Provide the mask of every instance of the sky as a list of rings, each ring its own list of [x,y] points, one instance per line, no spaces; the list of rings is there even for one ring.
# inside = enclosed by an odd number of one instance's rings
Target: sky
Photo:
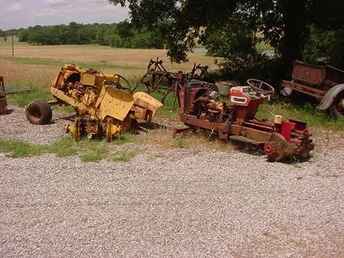
[[[108,0],[0,0],[0,29],[11,29],[23,27],[27,27],[37,25],[48,25],[67,24],[73,21],[80,23],[111,23],[121,21],[128,17],[128,10],[119,6],[115,6],[109,3]]]

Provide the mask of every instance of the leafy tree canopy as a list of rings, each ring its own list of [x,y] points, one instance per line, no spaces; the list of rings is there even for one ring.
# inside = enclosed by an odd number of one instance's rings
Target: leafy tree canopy
[[[340,0],[325,1],[321,0],[201,0],[116,0],[108,0],[114,4],[129,7],[132,20],[137,25],[159,28],[167,42],[170,57],[176,61],[186,60],[187,56],[186,52],[192,49],[195,45],[195,39],[199,39],[202,43],[206,42],[211,34],[219,28],[226,33],[232,33],[237,29],[239,37],[244,36],[240,28],[245,31],[249,29],[253,32],[261,32],[266,40],[279,52],[286,63],[291,63],[294,59],[302,58],[303,49],[310,35],[310,26],[314,25],[324,29],[341,29],[344,24],[344,1]],[[226,35],[220,33],[218,38],[211,38],[207,45],[214,48],[221,47],[221,39],[226,40]],[[242,41],[246,41],[247,47],[255,41],[249,42],[250,38],[246,37]],[[235,27],[238,23],[233,23],[233,20],[239,21],[243,26]]]

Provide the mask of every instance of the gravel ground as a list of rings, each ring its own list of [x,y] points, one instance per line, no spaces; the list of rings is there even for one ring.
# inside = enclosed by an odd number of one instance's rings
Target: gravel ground
[[[143,154],[126,163],[113,163],[105,161],[98,163],[83,163],[75,157],[61,159],[50,155],[23,159],[11,159],[0,153],[0,257],[67,257],[71,256],[84,257],[272,257],[344,257],[344,148],[318,148],[311,161],[297,164],[267,163],[264,157],[235,152],[195,152],[191,150],[167,150],[155,156]],[[0,118],[1,138],[5,131],[5,119],[12,119],[19,114],[13,113],[10,118]],[[21,135],[36,135],[36,131],[29,133],[23,129]],[[56,128],[48,133],[54,135]],[[325,139],[322,147],[329,142]]]
[[[46,144],[51,143],[62,137],[65,133],[64,132],[64,125],[67,123],[61,118],[62,116],[53,112],[53,123],[49,125],[41,126],[33,125],[29,123],[25,116],[24,109],[18,108],[12,106],[8,108],[12,111],[10,115],[0,116],[0,138],[15,139],[22,140],[33,143],[40,144]]]

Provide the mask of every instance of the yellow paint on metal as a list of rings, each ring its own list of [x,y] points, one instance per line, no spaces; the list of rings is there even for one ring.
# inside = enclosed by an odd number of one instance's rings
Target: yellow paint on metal
[[[134,103],[133,96],[129,93],[119,89],[115,89],[110,87],[103,87],[102,91],[99,98],[96,106],[99,106],[98,115],[100,119],[104,119],[107,117],[111,117],[116,119],[120,121],[124,121],[131,109]]]
[[[159,101],[153,97],[146,93],[142,92],[136,92],[133,97],[134,97],[134,104],[144,109],[147,109],[151,111],[153,116],[154,116],[157,110],[163,106],[163,104]]]
[[[81,73],[81,78],[80,83],[84,85],[90,86],[94,86],[96,83],[96,76],[95,74],[87,73]]]

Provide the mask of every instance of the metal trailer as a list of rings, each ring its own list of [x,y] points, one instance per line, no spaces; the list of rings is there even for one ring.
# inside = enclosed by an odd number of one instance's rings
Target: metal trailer
[[[344,71],[332,66],[326,65],[322,65],[320,66],[307,64],[300,61],[296,61],[293,66],[292,79],[291,81],[282,81],[282,87],[281,94],[285,96],[290,96],[294,91],[300,93],[313,97],[320,103],[318,109],[323,111],[327,111],[335,118],[344,118]]]

